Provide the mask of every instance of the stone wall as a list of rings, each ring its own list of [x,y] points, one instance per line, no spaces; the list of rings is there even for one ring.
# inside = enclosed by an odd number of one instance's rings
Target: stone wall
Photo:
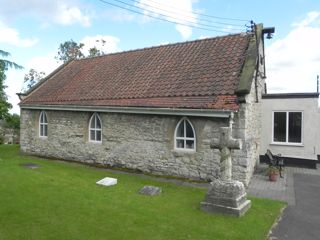
[[[174,150],[174,134],[175,128],[181,117],[134,114],[99,113],[102,123],[102,143],[93,143],[88,141],[88,125],[92,113],[86,112],[52,111],[46,111],[48,119],[48,138],[39,138],[39,117],[40,111],[21,109],[21,151],[37,155],[104,165],[134,169],[155,174],[159,174],[183,177],[193,179],[211,180],[218,177],[220,156],[219,150],[212,150],[209,143],[214,138],[219,138],[219,127],[229,126],[229,119],[217,118],[190,117],[189,119],[196,131],[196,152],[191,153]],[[235,175],[242,177],[241,173]]]
[[[242,150],[233,150],[233,177],[241,181],[246,185],[248,185],[250,181],[256,164],[259,160],[261,134],[262,114],[262,95],[264,91],[265,83],[264,61],[262,41],[260,41],[260,46],[259,48],[260,56],[263,60],[259,62],[259,72],[255,81],[256,72],[255,71],[251,87],[250,94],[245,95],[245,103],[240,104],[239,112],[235,113],[233,126],[234,132],[234,137],[242,139],[243,143]]]

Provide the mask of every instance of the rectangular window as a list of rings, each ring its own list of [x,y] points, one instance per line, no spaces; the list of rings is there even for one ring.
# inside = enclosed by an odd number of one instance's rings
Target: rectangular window
[[[302,143],[302,112],[296,112],[283,111],[279,112],[273,112],[273,142],[277,143],[300,144]]]

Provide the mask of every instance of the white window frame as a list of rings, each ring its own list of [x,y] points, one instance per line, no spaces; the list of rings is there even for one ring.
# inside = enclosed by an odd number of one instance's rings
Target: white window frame
[[[47,138],[48,136],[48,122],[49,121],[45,122],[41,120],[43,120],[45,119],[41,116],[46,116],[44,117],[48,120],[47,114],[46,113],[45,111],[41,111],[39,117],[39,137],[42,138]],[[47,134],[47,135],[42,135],[41,134],[41,128],[43,131],[42,130],[43,134],[45,134],[45,131]],[[46,128],[47,131],[46,132],[45,129]]]
[[[299,110],[285,110],[287,111],[281,110],[276,110],[272,111],[272,135],[271,144],[280,145],[286,145],[299,146],[303,146],[303,134],[304,120],[304,116],[303,111]],[[289,142],[289,113],[301,113],[301,142],[297,143],[291,142]],[[274,141],[274,113],[279,113],[277,112],[282,112],[286,113],[286,140],[287,141],[283,142]]]
[[[89,131],[88,136],[89,142],[96,143],[102,143],[102,122],[100,117],[98,113],[93,113],[91,117],[89,123],[89,128],[88,126]],[[100,131],[101,133],[101,140],[96,140],[97,138],[97,132]],[[91,138],[91,131],[94,131],[95,133],[95,138],[93,141]],[[91,123],[94,118],[95,123],[94,128],[91,128]],[[97,128],[97,121],[96,123],[97,118],[100,122],[100,124],[101,128]]]
[[[188,118],[184,117],[177,123],[174,134],[174,149],[180,151],[195,152],[196,150],[196,132],[193,126],[193,125]],[[186,123],[187,121],[190,125],[192,129],[194,137],[193,138],[187,137],[186,136]],[[182,137],[177,137],[177,131],[179,127],[182,122],[183,122],[184,128],[184,136]],[[194,142],[194,149],[186,148],[186,141],[188,140],[193,140]],[[181,148],[177,147],[177,140],[184,140],[184,148]]]

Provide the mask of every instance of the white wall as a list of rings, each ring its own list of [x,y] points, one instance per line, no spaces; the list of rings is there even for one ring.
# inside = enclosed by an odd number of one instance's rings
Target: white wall
[[[282,156],[288,157],[317,160],[317,155],[320,154],[320,140],[319,136],[320,130],[320,115],[318,107],[318,98],[264,98],[262,101],[262,134],[260,155],[264,155],[269,148],[274,154],[282,153]],[[297,146],[282,144],[276,144],[272,143],[272,133],[273,129],[272,116],[272,111],[301,111],[303,115],[302,126],[302,146]]]

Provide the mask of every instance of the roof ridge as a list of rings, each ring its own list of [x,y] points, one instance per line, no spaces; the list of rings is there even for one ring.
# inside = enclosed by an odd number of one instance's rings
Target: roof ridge
[[[110,53],[97,56],[90,57],[86,57],[81,59],[75,59],[72,61],[80,61],[89,60],[97,58],[100,58],[108,56],[123,54],[134,52],[138,52],[147,50],[159,48],[164,47],[182,45],[192,43],[194,43],[204,41],[211,41],[215,39],[219,39],[224,38],[231,37],[239,35],[243,35],[246,36],[252,33],[248,32],[240,32],[242,33],[237,33],[220,36],[211,37],[200,39],[191,40],[187,41],[170,43],[169,44],[157,45],[148,47],[133,49]]]

